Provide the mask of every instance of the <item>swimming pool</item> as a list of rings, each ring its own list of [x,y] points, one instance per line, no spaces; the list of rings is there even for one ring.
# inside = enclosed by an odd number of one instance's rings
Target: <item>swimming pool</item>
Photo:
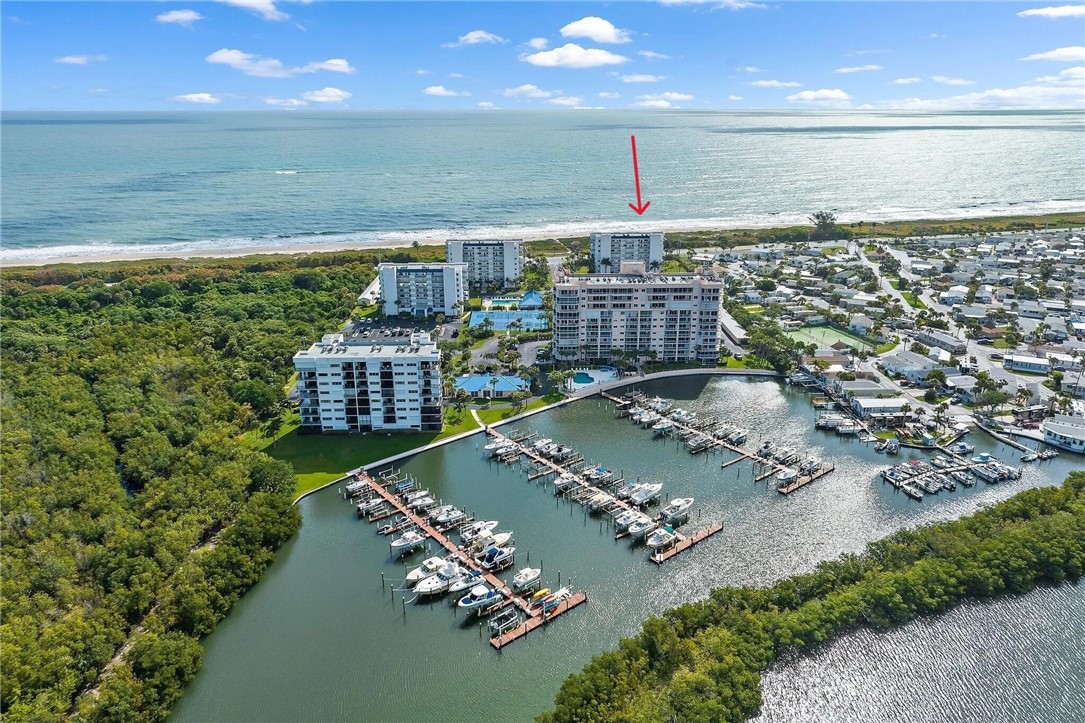
[[[595,381],[590,375],[585,372],[577,371],[574,376],[573,382],[579,384],[590,384]]]

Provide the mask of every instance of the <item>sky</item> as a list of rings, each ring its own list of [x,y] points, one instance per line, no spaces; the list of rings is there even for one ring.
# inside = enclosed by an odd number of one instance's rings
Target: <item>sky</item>
[[[5,2],[0,8],[3,110],[552,109],[602,108],[693,109],[877,108],[929,110],[1085,108],[1085,5],[1000,2],[781,2],[738,0],[586,3],[578,2],[288,2],[281,0],[170,1],[166,2]]]

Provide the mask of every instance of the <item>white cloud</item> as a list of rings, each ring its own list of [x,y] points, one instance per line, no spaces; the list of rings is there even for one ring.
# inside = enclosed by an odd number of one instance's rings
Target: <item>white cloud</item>
[[[756,73],[763,72],[763,69],[756,66],[743,66],[737,69],[737,70],[748,73]]]
[[[728,98],[729,101],[739,101],[743,100],[743,96],[733,95],[729,95]]]
[[[648,94],[636,96],[643,101],[655,101],[659,100],[674,101],[690,101],[694,99],[694,95],[689,94],[669,91],[657,94]]]
[[[234,49],[223,48],[207,56],[206,61],[213,64],[222,64],[254,77],[285,78],[300,74],[313,73],[321,70],[349,74],[356,72],[347,60],[339,58],[316,62],[311,62],[301,67],[287,67],[280,60],[261,56]]]
[[[221,103],[221,98],[210,93],[203,92],[179,95],[170,97],[169,100],[174,101],[196,104],[202,104],[209,105]]]
[[[627,74],[620,77],[621,80],[626,83],[645,83],[658,82],[665,79],[667,76],[646,74]]]
[[[1070,46],[1028,56],[1021,59],[1026,61],[1041,60],[1047,60],[1059,62],[1068,62],[1072,63],[1085,62],[1085,46]]]
[[[794,81],[764,80],[747,83],[751,86],[766,88],[788,88],[801,87],[802,84]]]
[[[620,94],[615,92],[609,92],[606,91],[598,93],[598,97],[608,99],[615,99],[620,97]]]
[[[892,84],[899,85],[907,85],[919,83],[923,80],[917,77],[905,77],[901,78],[893,79]]]
[[[1085,5],[1066,5],[1062,6],[1056,6],[1030,9],[1016,13],[1020,17],[1041,17],[1049,19],[1070,18],[1085,17]]]
[[[938,99],[928,99],[912,98],[884,101],[877,105],[882,108],[908,110],[983,110],[1006,109],[1078,109],[1085,108],[1085,97],[1077,85],[1031,85],[1005,89],[993,89]]]
[[[275,0],[216,0],[222,3],[247,10],[254,14],[259,16],[268,21],[280,21],[288,19],[290,16],[286,13],[281,11],[277,8]]]
[[[549,41],[543,37],[535,37],[526,42],[526,46],[534,50],[543,50],[548,47]]]
[[[860,49],[856,50],[851,50],[844,53],[848,57],[864,56],[868,55],[888,53],[890,51],[886,49]]]
[[[649,50],[638,50],[637,54],[645,58],[652,60],[663,60],[670,59],[671,56],[653,51]]]
[[[286,108],[295,108],[307,106],[307,102],[299,99],[291,98],[286,99],[270,98],[265,98],[264,102],[269,105]]]
[[[1070,83],[1085,80],[1085,66],[1075,66],[1063,70],[1056,76],[1043,76],[1036,78],[1036,82],[1043,83]]]
[[[330,87],[326,87],[320,90],[310,91],[301,94],[303,99],[310,102],[321,103],[340,103],[351,97],[352,93],[336,88]]]
[[[486,44],[503,44],[509,41],[502,37],[484,30],[473,30],[461,36],[454,42],[442,44],[445,48],[457,48],[471,45]]]
[[[602,49],[590,48],[585,48],[573,43],[569,43],[563,46],[547,51],[521,55],[520,60],[536,66],[545,67],[586,68],[621,64],[629,61],[629,58]]]
[[[945,85],[954,86],[960,86],[971,85],[975,82],[965,79],[940,75],[936,75],[929,78],[934,82]]]
[[[424,88],[422,92],[426,95],[440,97],[451,97],[468,96],[471,94],[466,91],[456,91],[446,88],[442,85],[435,85]]]
[[[631,42],[629,31],[618,28],[604,18],[593,16],[588,16],[563,26],[560,30],[562,36],[568,38],[584,38],[592,40],[598,43],[611,44],[621,44]]]
[[[502,95],[506,97],[548,98],[556,95],[560,95],[560,91],[550,91],[544,90],[533,84],[523,84],[514,88],[507,88],[502,91]]]
[[[105,95],[111,92],[108,88],[99,88],[89,88],[87,91],[88,94],[95,95]]]
[[[861,72],[876,71],[883,70],[882,66],[874,64],[866,64],[868,65],[843,67],[835,69],[834,72],[841,74],[848,74]]]
[[[449,78],[457,79],[461,79],[466,77],[463,73],[455,72],[447,74]]]
[[[190,28],[195,22],[204,18],[199,12],[189,9],[181,9],[179,10],[172,10],[161,13],[155,17],[155,22],[166,24],[175,24]]]
[[[432,72],[429,70],[420,68],[415,71],[415,74],[420,76],[429,74]]]
[[[666,100],[646,100],[634,103],[635,106],[647,108],[670,108],[674,107],[672,103]]]
[[[106,55],[71,55],[55,58],[54,62],[59,64],[74,65],[87,65],[96,62],[103,62],[109,59]]]
[[[477,104],[479,108],[486,109],[496,109],[497,107],[493,102],[487,101],[482,101]]]
[[[548,100],[549,103],[562,106],[578,106],[583,102],[583,98],[578,96],[560,96]]]
[[[937,33],[931,33],[928,35],[928,39],[943,39],[947,37],[945,34]]]
[[[11,15],[6,18],[9,23],[14,24],[33,24],[20,17],[15,15]]]
[[[820,89],[818,90],[807,90],[785,97],[788,102],[845,102],[850,100],[851,96],[841,89]]]

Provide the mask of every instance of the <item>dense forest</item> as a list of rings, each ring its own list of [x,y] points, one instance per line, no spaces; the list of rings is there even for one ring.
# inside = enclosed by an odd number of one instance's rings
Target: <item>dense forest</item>
[[[375,252],[345,252],[294,257],[276,256],[208,260],[136,262],[5,270],[2,277],[2,485],[0,541],[3,568],[0,649],[3,659],[2,714],[9,721],[92,720],[163,720],[201,662],[200,636],[209,632],[273,559],[275,549],[298,529],[300,517],[291,504],[295,476],[290,466],[243,445],[240,434],[280,411],[295,352],[349,317],[357,295],[374,274]],[[384,259],[430,255],[431,249],[384,253]]]
[[[785,655],[808,651],[861,625],[881,629],[900,625],[918,616],[940,613],[965,599],[1024,593],[1039,585],[1078,581],[1085,565],[1085,472],[1076,472],[1061,487],[1034,488],[965,518],[896,533],[870,545],[865,553],[822,564],[812,573],[790,577],[769,588],[729,587],[714,590],[707,600],[680,606],[645,622],[639,635],[621,641],[618,649],[596,656],[582,671],[567,678],[557,695],[554,709],[538,717],[540,722],[575,721],[682,721],[686,723],[741,720],[756,714],[761,706],[760,673]]]

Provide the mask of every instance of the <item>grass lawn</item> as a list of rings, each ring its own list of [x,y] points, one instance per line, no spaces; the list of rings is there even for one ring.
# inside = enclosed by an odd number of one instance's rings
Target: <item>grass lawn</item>
[[[483,410],[478,410],[479,417],[487,424],[493,424],[504,420],[519,414],[546,406],[549,403],[540,398],[527,403],[522,408],[518,410],[512,405],[498,406]]]
[[[728,357],[725,357],[721,366],[730,369],[748,369],[746,356],[741,360],[735,359],[733,355]]]
[[[902,292],[902,296],[909,305],[918,310],[922,310],[927,308],[926,306],[918,296],[912,292]]]
[[[247,433],[245,441],[273,457],[290,463],[294,468],[297,480],[296,496],[340,478],[347,471],[383,458],[411,450],[457,434],[479,428],[470,413],[459,415],[448,409],[444,429],[439,433],[430,432],[414,433],[407,432],[341,435],[299,434],[297,429],[300,419],[294,412],[273,439],[253,432]]]
[[[525,250],[528,255],[559,256],[563,256],[569,253],[568,247],[556,239],[547,239],[543,240],[528,241],[524,243]]]
[[[992,347],[996,349],[1011,349],[1016,348],[1003,339],[995,339],[993,342]]]
[[[897,438],[897,433],[890,431],[881,431],[873,433],[876,438],[888,440]]]
[[[875,348],[875,352],[880,355],[889,352],[897,346],[899,342],[897,341],[891,341],[881,344],[877,345]]]
[[[822,255],[827,257],[831,257],[839,253],[846,251],[846,248],[843,246],[830,246],[824,247],[821,250]]]

